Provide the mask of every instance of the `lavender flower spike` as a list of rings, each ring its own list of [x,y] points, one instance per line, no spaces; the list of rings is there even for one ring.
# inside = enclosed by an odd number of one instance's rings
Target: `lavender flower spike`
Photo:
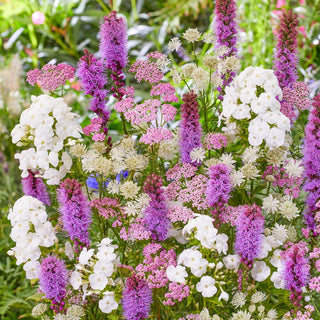
[[[208,202],[211,207],[216,206],[220,207],[227,203],[230,196],[230,192],[232,188],[231,180],[230,175],[231,170],[224,164],[221,163],[210,167],[209,172],[209,178],[206,193],[206,195]]]
[[[130,320],[140,320],[148,318],[152,301],[152,290],[148,286],[145,280],[134,275],[128,278],[127,277],[126,286],[123,292],[123,297],[122,302],[123,308],[123,312],[125,319]]]
[[[314,98],[313,107],[309,115],[309,120],[305,128],[305,138],[303,151],[304,155],[303,161],[304,162],[306,182],[303,189],[308,192],[307,199],[307,208],[304,214],[305,223],[310,230],[312,230],[315,235],[320,234],[320,220],[319,209],[317,204],[320,199],[320,139],[319,135],[320,129],[320,93]]]
[[[237,55],[237,49],[236,45],[237,41],[237,29],[238,27],[236,21],[236,12],[237,8],[235,0],[216,0],[215,9],[214,11],[216,16],[215,19],[215,31],[217,42],[217,47],[225,46],[229,49],[225,56]]]
[[[58,304],[64,299],[66,291],[67,281],[67,270],[65,266],[65,263],[54,256],[47,256],[42,262],[40,268],[40,278],[39,276],[41,290],[45,293],[46,299],[52,300],[53,305]]]
[[[149,206],[146,208],[144,221],[146,225],[147,230],[151,231],[151,238],[158,241],[163,241],[167,239],[167,235],[169,226],[169,219],[167,216],[167,209],[165,201],[164,192],[162,188],[162,178],[155,174],[151,174],[151,175],[147,177],[143,190],[146,193],[151,197],[151,201],[149,202]]]
[[[58,194],[58,199],[60,206],[60,211],[64,228],[64,229],[68,234],[73,241],[78,242],[78,241],[88,247],[90,243],[88,228],[91,222],[91,216],[90,205],[88,201],[84,195],[81,190],[81,184],[74,179],[67,179],[61,183],[60,187],[61,188],[57,190]]]
[[[288,244],[289,248],[282,252],[281,256],[284,263],[284,269],[283,273],[286,286],[286,289],[290,290],[291,292],[290,298],[294,305],[299,306],[299,302],[302,298],[302,288],[307,285],[309,277],[310,269],[310,265],[306,256],[308,249],[307,244],[301,240],[299,243],[294,244],[289,242]]]
[[[298,32],[297,28],[299,23],[297,14],[293,13],[291,9],[287,12],[284,12],[280,20],[281,22],[278,37],[277,50],[274,63],[274,70],[279,82],[281,89],[283,89],[286,87],[291,87],[297,80],[297,53],[297,36]]]
[[[93,98],[91,101],[91,111],[95,112],[103,121],[103,126],[105,126],[108,121],[110,117],[110,111],[106,110],[105,101],[107,97],[109,91],[105,89],[107,82],[107,78],[104,66],[102,61],[97,59],[93,55],[89,54],[88,50],[84,50],[85,55],[82,57],[80,59],[77,70],[77,76],[80,80],[85,93],[92,96]]]
[[[183,95],[182,99],[184,103],[181,106],[181,119],[182,117],[180,136],[180,144],[181,160],[182,162],[191,163],[190,153],[193,149],[201,146],[201,132],[199,120],[199,112],[198,108],[197,95],[192,91]],[[195,165],[199,165],[199,162],[196,162]]]
[[[262,245],[264,229],[264,222],[265,220],[261,212],[261,208],[254,204],[255,205],[249,206],[244,206],[240,212],[238,217],[236,221],[236,229],[235,250],[242,258],[245,263],[251,264],[253,260],[257,257],[260,252]]]
[[[51,205],[51,201],[45,184],[42,179],[42,178],[36,176],[37,173],[33,173],[30,169],[29,171],[29,175],[21,180],[22,185],[24,194],[36,198],[42,202],[47,205]]]
[[[111,70],[116,74],[120,74],[127,64],[128,60],[127,53],[127,34],[126,23],[121,17],[117,17],[117,11],[112,11],[108,16],[104,17],[104,21],[101,26],[100,31],[101,40],[100,41],[99,51],[103,60],[105,58],[106,68]]]

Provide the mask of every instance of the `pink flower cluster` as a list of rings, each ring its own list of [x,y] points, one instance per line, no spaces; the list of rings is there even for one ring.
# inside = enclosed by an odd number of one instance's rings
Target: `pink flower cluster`
[[[158,59],[163,58],[163,54],[158,52],[153,52],[147,55],[148,60],[138,60],[132,64],[129,70],[129,72],[135,73],[135,77],[139,83],[143,80],[152,83],[157,83],[161,81],[164,75],[162,71],[159,68],[156,62],[153,61],[149,58]]]
[[[161,105],[160,101],[156,99],[149,99],[144,102],[140,104],[134,105],[136,106],[132,109],[125,111],[124,114],[126,119],[133,124],[138,125],[139,125],[144,122],[150,122],[156,119],[157,119],[157,113],[158,109]]]
[[[170,140],[172,137],[172,132],[168,129],[166,129],[161,127],[159,128],[148,128],[146,133],[141,136],[140,141],[146,144],[152,145],[156,143],[160,143],[161,141]]]
[[[204,146],[207,150],[220,149],[227,146],[227,139],[225,135],[220,133],[208,133],[205,138],[204,145]]]
[[[74,78],[75,69],[69,65],[61,63],[57,65],[47,64],[43,66],[41,70],[37,69],[32,70],[27,73],[27,82],[32,85],[38,84],[43,90],[48,91],[54,91],[61,86],[65,85],[67,81]]]
[[[208,179],[205,175],[201,174],[193,176],[190,180],[182,181],[174,181],[169,184],[166,190],[166,194],[169,201],[179,201],[185,203],[190,203],[194,209],[195,208],[199,210],[203,210],[208,209],[209,205],[206,196],[206,187]]]
[[[91,119],[91,124],[88,125],[83,128],[83,133],[88,136],[93,133],[92,140],[97,142],[98,141],[104,141],[106,137],[106,134],[99,131],[103,130],[102,123],[103,125],[103,119],[101,118],[95,118]]]
[[[152,88],[150,92],[150,95],[153,96],[158,96],[162,97],[163,101],[166,102],[179,102],[179,99],[176,97],[175,92],[175,88],[169,83],[160,83]]]
[[[308,84],[301,82],[297,82],[292,85],[292,88],[286,86],[283,90],[283,100],[281,104],[281,112],[283,113],[292,120],[296,119],[298,114],[298,110],[310,109],[312,105],[312,101],[309,97],[309,93]]]
[[[301,311],[297,311],[296,317],[292,320],[311,320],[315,319],[310,315],[315,311],[315,308],[311,305],[306,305],[305,308],[306,311],[302,313]]]
[[[119,210],[121,213],[121,208],[117,200],[113,198],[105,197],[101,199],[95,199],[91,200],[90,204],[91,208],[95,208],[97,210],[98,214],[108,219],[111,217],[115,217],[119,214]]]
[[[289,177],[288,173],[286,171],[285,173],[285,168],[280,168],[276,166],[268,166],[261,177],[265,180],[267,176],[273,176],[274,180],[271,184],[276,187],[285,188],[284,192],[287,196],[288,195],[292,196],[293,199],[298,198],[299,194],[301,190],[301,186],[303,182],[303,177]]]
[[[197,170],[197,167],[189,163],[183,163],[182,165],[178,164],[177,164],[166,172],[166,176],[168,180],[179,180],[182,178],[187,178],[185,179],[192,177],[196,174]]]
[[[143,250],[144,257],[143,263],[140,263],[136,268],[136,272],[140,275],[146,278],[149,288],[160,288],[165,286],[169,281],[166,274],[166,270],[169,265],[173,265],[176,266],[176,255],[173,249],[168,250],[168,251],[163,248],[161,244],[156,243],[152,243],[145,246]]]
[[[137,218],[134,222],[130,223],[130,226],[126,229],[124,226],[120,231],[120,235],[121,239],[126,240],[135,240],[133,239],[140,240],[145,240],[150,239],[151,235],[151,232],[146,229],[144,225],[144,223],[142,219]]]
[[[189,296],[190,290],[189,286],[188,285],[180,284],[175,282],[171,282],[169,285],[169,292],[165,293],[165,298],[167,298],[168,299],[162,303],[165,305],[170,305],[172,306],[177,302],[173,300],[176,300],[180,302],[185,298]]]
[[[194,217],[194,212],[190,209],[186,207],[182,206],[173,206],[169,208],[168,212],[168,216],[172,223],[177,222],[181,222],[186,223],[191,219]]]

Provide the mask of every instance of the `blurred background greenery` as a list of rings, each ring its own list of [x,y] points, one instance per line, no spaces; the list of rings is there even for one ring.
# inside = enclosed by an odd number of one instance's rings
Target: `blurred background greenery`
[[[75,67],[85,48],[92,53],[97,52],[99,40],[98,32],[101,19],[112,10],[116,10],[127,18],[129,40],[128,44],[131,62],[153,50],[166,52],[166,45],[172,36],[180,36],[188,27],[197,27],[202,31],[212,28],[214,1],[206,0],[68,0],[0,0],[0,160],[0,319],[32,318],[29,314],[32,304],[27,298],[33,290],[29,282],[25,280],[24,272],[21,266],[16,267],[15,260],[8,256],[7,252],[13,244],[9,238],[10,225],[6,217],[9,209],[17,198],[21,196],[20,175],[17,162],[13,159],[16,148],[10,141],[10,132],[18,121],[21,111],[28,106],[30,95],[35,93],[35,89],[25,83],[25,73],[36,67],[41,67],[47,63],[68,63]],[[299,39],[299,80],[309,82],[312,96],[320,89],[320,0],[294,0],[290,1],[268,0],[238,0],[239,38],[239,46],[243,69],[250,65],[271,68],[276,40],[274,35],[279,23],[279,14],[282,9],[293,9],[300,17]],[[41,25],[32,24],[31,14],[40,10],[45,16],[45,22]],[[76,102],[73,106],[81,115],[86,113],[85,99],[82,103]],[[79,93],[75,91],[69,95],[73,102]]]

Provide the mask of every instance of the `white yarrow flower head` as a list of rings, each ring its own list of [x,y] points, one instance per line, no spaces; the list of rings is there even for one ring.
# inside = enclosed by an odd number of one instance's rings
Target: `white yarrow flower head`
[[[284,168],[288,174],[290,178],[296,178],[301,177],[304,171],[304,167],[302,165],[302,160],[299,160],[291,159],[285,164]]]
[[[205,297],[211,297],[215,295],[217,291],[217,289],[214,285],[215,283],[215,279],[210,276],[203,276],[200,281],[200,282],[197,283],[196,288],[198,292],[201,292],[202,296]]]
[[[197,28],[188,28],[184,34],[183,32],[183,38],[187,40],[187,41],[192,43],[199,40],[201,36],[201,34]]]
[[[279,201],[270,194],[271,195],[269,195],[263,199],[262,211],[263,209],[267,214],[271,213],[275,213],[278,209],[279,205]]]
[[[260,303],[266,300],[267,296],[267,295],[260,291],[258,291],[254,293],[251,298],[251,302],[255,304],[258,303]]]
[[[199,163],[203,163],[201,162],[205,159],[206,151],[205,149],[201,147],[199,147],[192,149],[192,151],[190,153],[190,157],[192,161],[192,162]]]
[[[242,292],[239,291],[235,293],[231,301],[231,304],[237,308],[239,308],[245,305],[246,301],[246,295]]]
[[[171,52],[176,51],[178,51],[181,46],[181,40],[180,42],[179,38],[175,37],[171,39],[168,44],[168,48]]]

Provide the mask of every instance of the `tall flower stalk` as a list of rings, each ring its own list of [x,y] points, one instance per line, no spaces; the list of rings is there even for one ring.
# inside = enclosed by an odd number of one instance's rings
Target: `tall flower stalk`
[[[236,46],[237,42],[237,32],[238,26],[236,20],[236,14],[237,6],[235,0],[217,0],[216,2],[214,11],[215,15],[215,22],[214,26],[216,38],[216,49],[225,48],[224,53],[219,57],[225,59],[232,56],[236,56],[238,51]],[[224,89],[227,85],[231,83],[236,74],[233,70],[227,70],[227,72],[221,75],[224,84],[216,89],[220,92],[219,100],[223,100]]]
[[[307,208],[304,214],[305,222],[308,228],[313,231],[314,234],[320,234],[320,220],[319,207],[317,204],[320,199],[320,139],[319,135],[320,127],[320,93],[314,98],[313,107],[309,116],[309,120],[306,126],[305,131],[304,154],[304,161],[306,182],[303,189],[308,192],[307,199]]]
[[[181,116],[182,118],[180,136],[180,143],[181,161],[187,163],[191,163],[190,153],[193,149],[201,146],[201,132],[199,120],[200,118],[198,109],[199,105],[197,101],[197,95],[192,91],[183,95],[182,99],[184,103],[181,106]]]
[[[279,82],[281,89],[283,89],[286,87],[291,87],[297,80],[297,64],[298,60],[297,55],[298,53],[297,48],[298,20],[298,16],[290,10],[282,14],[280,21],[280,28],[278,34],[277,50],[276,52],[274,64],[274,70]]]
[[[143,190],[150,196],[151,200],[148,207],[146,208],[144,221],[146,225],[147,230],[151,231],[151,239],[159,241],[163,241],[167,239],[168,230],[169,226],[169,219],[167,216],[168,211],[166,205],[166,201],[162,187],[162,178],[156,174],[152,174],[147,177]]]
[[[134,275],[126,279],[126,286],[123,292],[123,297],[122,301],[123,307],[123,314],[126,320],[140,320],[148,318],[152,301],[152,290],[148,286],[146,280],[142,279],[135,275]]]
[[[89,246],[90,242],[88,229],[90,225],[91,221],[91,216],[90,205],[88,201],[82,192],[81,188],[81,184],[74,179],[67,179],[61,183],[60,188],[56,191],[58,191],[58,199],[60,206],[60,211],[62,219],[64,229],[68,234],[71,240],[75,241],[76,246],[79,242],[82,245]]]

